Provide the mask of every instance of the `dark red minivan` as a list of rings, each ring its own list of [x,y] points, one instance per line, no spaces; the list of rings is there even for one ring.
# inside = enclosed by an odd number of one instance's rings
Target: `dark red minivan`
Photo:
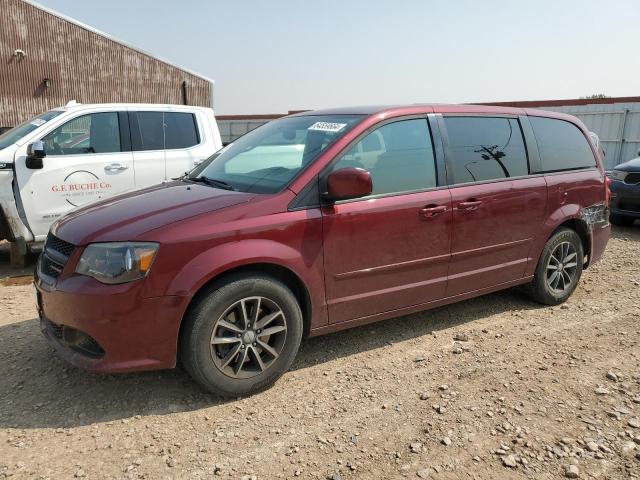
[[[600,259],[611,232],[608,222],[608,187],[601,163],[584,126],[573,116],[536,110],[460,105],[419,105],[323,110],[293,115],[261,126],[215,154],[184,178],[107,200],[75,211],[53,224],[35,274],[41,329],[60,355],[75,365],[95,371],[117,372],[175,367],[178,357],[192,376],[208,390],[231,396],[248,394],[269,386],[290,367],[303,338],[439,306],[525,283],[535,301],[553,305],[565,301],[577,286],[583,269]]]

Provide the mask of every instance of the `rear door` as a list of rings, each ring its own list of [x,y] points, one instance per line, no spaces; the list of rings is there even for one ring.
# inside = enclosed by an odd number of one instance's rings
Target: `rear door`
[[[447,296],[453,296],[503,284],[523,277],[532,243],[545,219],[547,196],[546,184],[543,176],[529,177],[528,158],[520,119],[516,116],[506,117],[446,115],[440,120],[443,127],[447,156],[447,175],[452,197],[453,219],[453,230]]]
[[[129,120],[131,131],[131,138],[135,171],[135,183],[137,187],[143,187],[161,183],[167,178],[166,171],[164,128],[163,111],[130,111]]]
[[[445,296],[451,232],[451,206],[449,190],[438,179],[433,144],[427,118],[413,118],[388,122],[362,138],[332,166],[332,170],[348,167],[364,168],[372,174],[373,192],[370,197],[337,203],[322,208],[324,240],[325,281],[330,323],[335,323],[378,314],[429,302]]]
[[[197,113],[187,112],[164,112],[165,141],[166,177],[168,179],[180,176],[189,171],[211,155],[215,149],[207,152],[203,152],[203,144],[205,141],[202,130],[200,127],[202,119],[199,121]]]
[[[44,143],[46,155],[42,169],[28,169],[25,164],[26,156],[22,155],[16,159],[16,174],[21,198],[29,225],[35,236],[40,237],[46,234],[50,225],[54,220],[72,209],[122,192],[134,188],[133,160],[128,137],[127,119],[123,112],[110,111],[88,113],[69,120],[41,138]]]

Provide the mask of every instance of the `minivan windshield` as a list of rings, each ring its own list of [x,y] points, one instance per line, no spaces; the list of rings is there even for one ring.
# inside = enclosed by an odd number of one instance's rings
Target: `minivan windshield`
[[[281,190],[300,172],[317,158],[328,147],[347,132],[365,116],[363,115],[310,115],[289,117],[270,122],[246,134],[217,152],[204,163],[189,173],[189,179],[219,188],[252,193],[275,193]]]
[[[17,142],[21,138],[43,125],[50,120],[63,113],[61,110],[51,110],[35,117],[7,131],[0,136],[0,150],[1,150]]]

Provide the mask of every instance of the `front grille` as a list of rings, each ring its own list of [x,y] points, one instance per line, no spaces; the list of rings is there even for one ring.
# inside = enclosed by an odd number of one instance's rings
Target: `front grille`
[[[628,173],[624,179],[624,183],[631,184],[640,184],[640,172],[630,172],[632,173]]]
[[[75,249],[74,245],[55,236],[50,233],[47,237],[43,251],[40,258],[39,265],[40,273],[44,276],[54,279],[58,278],[62,272],[70,256]]]
[[[45,275],[53,278],[57,278],[62,272],[64,265],[51,259],[46,253],[42,253],[40,261],[40,271]]]
[[[59,238],[55,236],[50,233],[47,237],[45,248],[59,253],[66,257],[68,257],[72,254],[75,247],[74,245]]]

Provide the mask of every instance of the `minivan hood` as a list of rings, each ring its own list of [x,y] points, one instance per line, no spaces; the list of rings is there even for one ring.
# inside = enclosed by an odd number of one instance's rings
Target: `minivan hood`
[[[175,181],[123,194],[74,210],[53,224],[51,230],[54,235],[76,245],[84,245],[94,242],[123,241],[140,239],[142,235],[151,230],[198,215],[250,201],[256,194],[251,194],[217,189],[209,186],[180,181]]]

